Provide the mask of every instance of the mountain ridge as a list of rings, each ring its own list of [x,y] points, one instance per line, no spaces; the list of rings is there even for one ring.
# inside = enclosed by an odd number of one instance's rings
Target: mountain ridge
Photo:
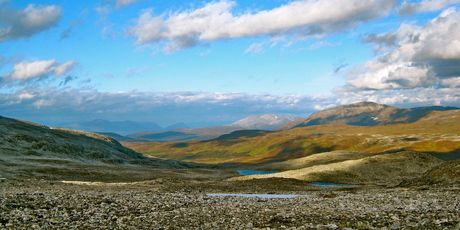
[[[327,124],[345,124],[363,126],[371,126],[402,122],[413,122],[425,116],[429,111],[443,111],[460,109],[456,107],[439,106],[419,107],[410,109],[404,108],[400,108],[366,101],[364,102],[360,102],[347,105],[343,105],[324,110],[314,113],[309,116],[284,125],[275,130],[278,131],[307,126]]]

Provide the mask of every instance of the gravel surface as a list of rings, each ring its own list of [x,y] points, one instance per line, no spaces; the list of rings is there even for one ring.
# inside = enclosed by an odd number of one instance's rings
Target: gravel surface
[[[174,181],[156,180],[132,183],[108,183],[56,182],[44,180],[26,180],[0,179],[0,229],[185,229],[460,229],[460,187],[440,188],[363,188],[319,188],[306,186],[304,191],[294,191],[290,193],[302,195],[295,198],[225,197],[208,196],[204,190],[206,183],[196,187],[191,186],[182,188]],[[214,183],[213,193],[218,190]],[[234,182],[234,187],[238,187],[238,182]]]

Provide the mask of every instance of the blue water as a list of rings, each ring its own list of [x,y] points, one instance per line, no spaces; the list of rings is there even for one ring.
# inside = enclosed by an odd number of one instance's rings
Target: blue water
[[[244,176],[249,175],[264,174],[268,174],[277,173],[280,171],[264,171],[248,170],[237,170],[237,171],[239,174]]]
[[[310,185],[319,186],[353,186],[357,187],[361,185],[357,185],[343,184],[330,183],[320,182],[314,182],[309,184],[312,184]]]
[[[269,199],[276,198],[294,198],[298,196],[299,195],[287,195],[269,194],[207,194],[205,195],[212,196],[225,196],[242,197],[252,197],[267,198],[271,198]]]

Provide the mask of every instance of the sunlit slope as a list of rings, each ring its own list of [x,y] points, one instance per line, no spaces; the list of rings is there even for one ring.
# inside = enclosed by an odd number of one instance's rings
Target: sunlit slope
[[[431,168],[445,162],[437,158],[423,153],[404,151],[402,152],[365,157],[360,159],[350,160],[327,164],[321,164],[294,170],[290,170],[274,174],[254,175],[231,178],[230,180],[244,180],[268,178],[287,178],[303,180],[313,182],[329,182],[343,184],[370,184],[393,185],[399,184],[403,181],[419,176]]]
[[[128,147],[146,155],[169,159],[208,163],[265,163],[281,161],[307,156],[316,153],[338,150],[359,151],[370,153],[376,153],[406,150],[443,154],[447,156],[460,153],[460,110],[451,110],[447,111],[434,111],[414,123],[392,124],[373,126],[356,126],[341,124],[320,125],[298,128],[277,132],[266,132],[247,135],[250,131],[243,131],[247,133],[233,133],[232,138],[225,138],[202,142],[197,141],[185,142],[151,143],[123,143]]]

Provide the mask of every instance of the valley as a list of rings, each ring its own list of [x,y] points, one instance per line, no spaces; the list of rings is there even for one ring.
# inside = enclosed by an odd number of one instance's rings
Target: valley
[[[460,109],[424,109],[422,115],[371,125],[347,124],[360,119],[367,120],[362,110],[379,108],[388,112],[388,106],[363,103],[337,109],[346,117],[336,122],[273,130],[237,130],[204,140],[174,141],[152,141],[112,134],[108,136],[97,133],[51,127],[0,116],[0,228],[13,229],[48,228],[96,228],[107,227],[115,229],[164,228],[176,229],[187,228],[214,229],[279,229],[283,228],[302,229],[456,229],[460,226],[459,199],[457,195],[460,190]],[[271,171],[271,174],[240,175],[241,170]],[[345,113],[360,106],[361,112],[353,115]],[[315,186],[319,183],[335,183],[337,186]],[[237,196],[216,196],[212,194],[233,194]],[[401,114],[397,109],[390,108],[394,113]],[[332,111],[327,111],[325,116],[329,117]],[[270,195],[260,197],[255,194]]]

